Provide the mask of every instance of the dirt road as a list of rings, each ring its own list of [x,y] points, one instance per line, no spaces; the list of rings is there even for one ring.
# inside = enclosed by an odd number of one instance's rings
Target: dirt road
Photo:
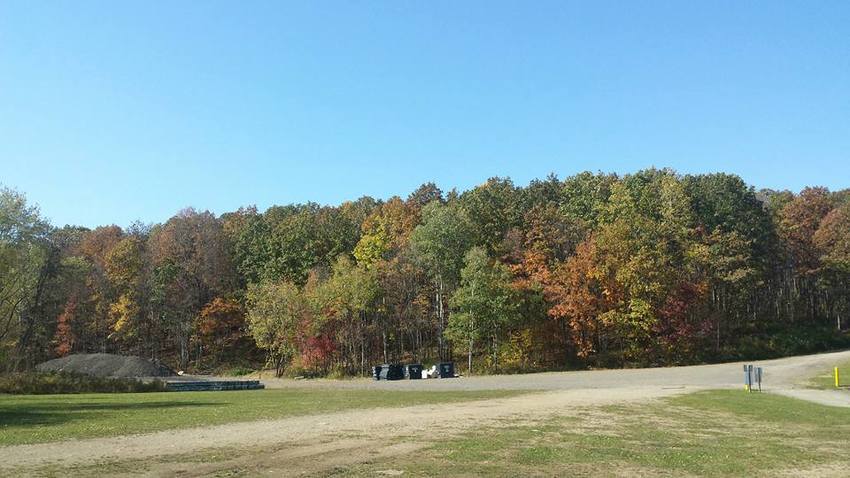
[[[296,380],[261,377],[267,388],[292,388],[296,387],[413,390],[567,390],[621,388],[635,386],[668,387],[732,388],[743,386],[743,363],[749,363],[763,367],[765,371],[763,386],[767,390],[783,390],[804,388],[802,383],[808,378],[831,368],[837,363],[850,360],[850,351],[839,352],[769,360],[679,367],[536,373],[532,374],[476,376],[445,380],[378,381],[368,379],[332,380]]]
[[[606,404],[642,401],[708,388],[740,387],[743,373],[740,363],[688,367],[530,374],[524,375],[468,377],[458,379],[386,382],[366,380],[264,380],[268,387],[315,387],[334,388],[462,390],[513,389],[539,391],[510,398],[468,402],[442,406],[384,409],[377,413],[354,411],[161,432],[144,435],[78,440],[54,443],[0,447],[0,475],[41,470],[48,465],[63,467],[144,459],[146,467],[131,472],[161,476],[180,474],[184,476],[203,476],[218,470],[215,459],[197,461],[166,458],[228,455],[230,468],[241,460],[250,460],[252,467],[265,463],[262,469],[276,476],[323,470],[364,460],[375,454],[410,454],[429,441],[450,434],[515,419],[548,417],[555,413],[574,413],[578,410]],[[850,360],[850,351],[756,362],[766,369],[764,390],[834,405],[850,406],[850,394],[805,390],[800,383],[811,376],[829,369],[835,363]],[[400,444],[393,438],[409,437]]]

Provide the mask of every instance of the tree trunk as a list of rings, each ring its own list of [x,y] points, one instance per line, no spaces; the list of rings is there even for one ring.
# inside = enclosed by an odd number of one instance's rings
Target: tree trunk
[[[440,360],[444,360],[444,340],[443,336],[444,324],[443,295],[443,282],[442,277],[438,277],[437,298],[437,312],[439,321],[438,338],[438,356]]]
[[[360,374],[363,375],[365,370],[365,335],[362,330],[362,322],[361,324],[360,350]]]
[[[474,342],[472,337],[471,336],[469,340],[468,361],[468,374],[472,376],[472,368],[473,352],[473,348]]]
[[[384,363],[388,363],[387,356],[387,344],[386,331],[385,328],[382,332],[383,355],[383,359]]]

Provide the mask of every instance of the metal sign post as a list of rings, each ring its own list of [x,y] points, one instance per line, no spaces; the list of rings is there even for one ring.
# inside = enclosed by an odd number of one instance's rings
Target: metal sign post
[[[743,364],[744,374],[744,386],[746,391],[752,392],[754,387],[756,387],[760,393],[762,389],[763,367],[755,367],[751,364]]]

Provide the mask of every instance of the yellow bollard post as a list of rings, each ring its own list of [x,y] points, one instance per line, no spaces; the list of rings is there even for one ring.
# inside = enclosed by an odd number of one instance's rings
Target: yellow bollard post
[[[834,367],[834,373],[835,387],[838,388],[840,387],[839,370],[839,368],[838,367]]]

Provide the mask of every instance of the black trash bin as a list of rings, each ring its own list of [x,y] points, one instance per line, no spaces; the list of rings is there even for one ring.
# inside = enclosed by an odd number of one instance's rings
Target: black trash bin
[[[455,378],[454,363],[452,362],[443,362],[438,365],[439,377],[442,378]]]
[[[409,364],[405,366],[405,377],[408,379],[422,379],[422,364]]]
[[[382,365],[377,365],[372,367],[372,372],[374,380],[380,380],[381,378],[381,374],[383,367]]]
[[[381,366],[380,379],[383,380],[400,380],[404,378],[404,371],[402,366],[398,364],[384,364]]]

